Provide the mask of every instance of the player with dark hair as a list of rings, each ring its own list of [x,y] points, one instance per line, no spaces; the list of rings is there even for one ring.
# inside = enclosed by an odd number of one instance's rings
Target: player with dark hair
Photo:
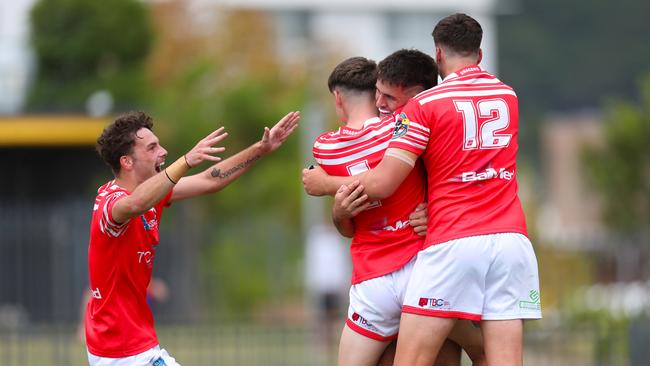
[[[417,234],[427,227],[411,228],[409,217],[426,198],[424,170],[421,166],[412,171],[406,180],[391,197],[371,202],[361,193],[364,188],[355,184],[341,186],[335,196],[333,220],[338,230],[344,235],[352,238],[351,251],[353,270],[348,317],[341,337],[338,365],[376,365],[380,357],[397,335],[404,292],[416,253],[422,248],[424,237]],[[338,64],[329,77],[328,86],[334,98],[337,115],[343,125],[338,130],[323,134],[317,138],[313,149],[316,160],[323,169],[332,175],[349,176],[358,174],[375,166],[381,159],[390,140],[393,127],[392,118],[378,119],[376,104],[381,106],[387,114],[403,106],[409,98],[403,92],[407,90],[413,95],[436,83],[437,73],[435,63],[431,57],[416,50],[399,50],[379,63],[379,81],[374,61],[360,57],[353,57]],[[482,356],[481,336],[478,330],[467,323],[458,326],[454,333],[456,339],[464,338],[462,344],[468,347],[468,355],[479,364]],[[460,347],[449,340],[438,358],[436,365],[457,365],[460,360]],[[389,350],[383,355],[382,364],[392,364],[393,353]],[[407,70],[405,79],[401,79],[394,71]],[[383,104],[385,99],[398,100],[401,105],[391,103]],[[381,74],[391,75],[390,81],[381,79]]]
[[[299,112],[292,112],[286,115],[271,129],[265,128],[262,139],[248,148],[198,174],[185,176],[188,171],[205,161],[216,162],[221,160],[216,154],[223,152],[224,147],[216,147],[227,135],[222,127],[200,140],[197,145],[165,169],[167,153],[152,130],[153,122],[151,117],[141,112],[132,112],[119,117],[105,129],[97,141],[97,151],[116,177],[99,188],[93,211],[90,233],[89,254],[89,276],[92,295],[86,309],[85,324],[89,364],[93,366],[173,366],[178,364],[165,350],[160,348],[154,328],[152,312],[147,303],[147,288],[150,282],[156,249],[159,241],[158,226],[163,212],[172,202],[219,191],[247,171],[256,161],[280,147],[297,126]]]
[[[527,235],[524,214],[517,194],[516,163],[518,124],[518,101],[514,90],[478,66],[482,58],[480,46],[482,30],[478,22],[465,14],[455,14],[441,20],[433,31],[437,63],[444,82],[414,97],[396,118],[392,140],[383,160],[372,170],[355,178],[360,181],[369,197],[379,199],[392,195],[421,157],[427,170],[428,204],[428,218],[426,242],[415,263],[405,297],[396,357],[396,365],[429,365],[434,360],[446,337],[460,318],[480,322],[488,365],[522,365],[523,319],[541,319],[537,260]],[[326,176],[320,169],[302,172],[307,188],[313,194],[331,193],[352,180]]]

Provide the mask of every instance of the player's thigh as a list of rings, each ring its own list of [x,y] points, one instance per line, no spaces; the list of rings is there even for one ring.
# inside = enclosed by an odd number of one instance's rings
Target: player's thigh
[[[502,233],[490,235],[493,251],[492,255],[493,261],[485,279],[485,295],[482,320],[535,319],[541,318],[541,307],[537,261],[532,245],[526,236],[516,233]]]
[[[395,360],[395,365],[400,366],[429,366],[433,364],[448,335],[453,327],[457,319],[407,313],[403,313],[401,318],[400,329]]]
[[[523,364],[523,320],[519,319],[511,320],[486,320],[481,322],[481,326],[484,337],[485,351],[488,364],[492,365],[515,366],[519,366]]]
[[[379,341],[365,336],[353,330],[345,324],[342,333],[339,347],[338,366],[376,366],[390,341]]]
[[[383,352],[379,361],[376,366],[393,366],[396,350],[397,341],[393,340],[388,344]]]
[[[473,320],[480,320],[484,301],[484,287],[485,275],[490,265],[487,245],[483,244],[481,236],[454,240],[444,243],[431,246],[421,251],[418,255],[405,293],[403,312],[408,313],[441,317],[449,317]]]
[[[434,366],[460,366],[461,358],[461,347],[456,343],[448,339],[444,341],[444,342],[439,352],[435,362]]]
[[[481,364],[485,359],[483,339],[482,333],[480,327],[471,321],[465,320],[460,320],[456,322],[447,339],[450,339],[459,345],[464,350],[475,365]]]
[[[364,281],[360,283],[353,285],[350,290],[350,302],[346,324],[352,330],[362,335],[378,341],[388,341],[396,339],[399,328],[402,304],[402,300],[399,294],[396,290],[395,276],[391,273],[383,276]]]

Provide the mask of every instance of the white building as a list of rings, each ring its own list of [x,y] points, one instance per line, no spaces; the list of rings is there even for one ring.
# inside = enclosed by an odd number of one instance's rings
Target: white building
[[[492,72],[497,72],[497,32],[495,14],[505,11],[497,6],[498,0],[421,1],[417,0],[389,1],[385,0],[276,0],[272,1],[258,0],[194,0],[203,5],[216,5],[228,8],[257,10],[269,12],[275,18],[279,44],[278,50],[284,54],[294,54],[297,49],[312,52],[309,47],[316,47],[336,51],[346,57],[359,55],[379,60],[399,48],[415,48],[433,55],[433,41],[431,35],[434,25],[443,17],[456,12],[464,12],[476,18],[482,25],[484,32],[482,47],[484,52],[483,67]]]
[[[33,58],[29,43],[29,12],[35,0],[12,0],[8,1],[0,1],[0,115],[8,115],[17,114],[23,106],[28,85],[33,73]]]

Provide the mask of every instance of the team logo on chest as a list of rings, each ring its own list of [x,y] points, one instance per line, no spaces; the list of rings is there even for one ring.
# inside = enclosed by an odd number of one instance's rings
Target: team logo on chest
[[[396,120],[395,125],[393,130],[392,139],[396,139],[406,134],[408,130],[410,122],[405,113],[400,113],[396,118]]]
[[[152,208],[148,211],[152,213],[153,217],[151,220],[147,220],[145,216],[146,214],[141,215],[140,217],[142,221],[145,230],[150,231],[150,230],[154,230],[157,226],[158,222],[157,221],[157,217],[155,208]]]

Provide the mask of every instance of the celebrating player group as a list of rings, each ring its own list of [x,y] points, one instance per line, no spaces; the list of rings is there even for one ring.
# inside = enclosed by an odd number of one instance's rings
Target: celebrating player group
[[[522,365],[523,319],[541,319],[537,262],[527,231],[516,182],[516,155],[518,148],[518,103],[515,91],[479,66],[482,58],[480,23],[465,14],[453,14],[439,21],[433,31],[435,59],[417,50],[398,50],[378,63],[359,56],[347,59],[335,67],[327,82],[341,126],[338,130],[320,135],[312,148],[318,167],[303,170],[302,180],[308,195],[333,195],[332,220],[342,235],[352,238],[350,250],[353,266],[349,308],[340,341],[338,364],[342,366],[400,365],[405,366],[459,365],[462,348],[475,365]],[[298,126],[299,112],[289,112],[271,128],[265,128],[259,142],[223,161],[217,155],[225,150],[219,145],[228,135],[221,127],[198,142],[196,146],[165,168],[167,153],[153,132],[153,119],[143,112],[124,114],[107,127],[97,141],[97,151],[116,177],[99,188],[92,215],[89,249],[89,283],[92,296],[87,304],[84,323],[89,365],[94,366],[172,366],[180,364],[159,345],[146,295],[159,238],[158,228],[162,213],[172,202],[217,192],[237,179],[263,157],[278,149]],[[196,175],[185,175],[205,161],[214,164]]]
[[[328,83],[342,127],[317,138],[312,152],[320,167],[303,170],[303,184],[309,195],[334,195],[333,220],[342,235],[352,237],[351,252],[354,267],[348,315],[340,341],[339,365],[459,365],[459,347],[465,350],[475,365],[522,365],[523,319],[541,319],[537,261],[527,233],[516,181],[516,155],[518,148],[518,101],[514,90],[480,67],[482,28],[476,20],[466,14],[454,14],[441,20],[434,28],[435,61],[417,50],[396,51],[378,64],[360,57],[345,60],[334,69]],[[389,344],[395,338],[397,343],[394,359]],[[436,86],[438,72],[443,81]]]

